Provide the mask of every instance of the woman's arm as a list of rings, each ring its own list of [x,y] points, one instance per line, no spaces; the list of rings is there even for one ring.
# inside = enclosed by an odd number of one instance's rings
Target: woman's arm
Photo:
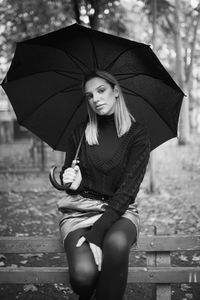
[[[106,232],[116,220],[118,220],[122,214],[126,211],[130,203],[134,202],[137,194],[139,190],[140,185],[144,177],[149,158],[150,152],[150,144],[149,139],[146,132],[143,127],[139,125],[137,132],[133,140],[126,168],[121,183],[117,189],[109,203],[108,207],[101,217],[96,221],[90,231],[83,235],[88,241],[97,245],[101,247],[104,236]]]

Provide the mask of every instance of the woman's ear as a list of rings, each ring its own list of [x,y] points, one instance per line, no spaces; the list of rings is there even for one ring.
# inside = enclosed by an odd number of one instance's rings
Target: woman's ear
[[[117,86],[115,84],[114,89],[115,98],[117,98],[119,96],[119,92]]]

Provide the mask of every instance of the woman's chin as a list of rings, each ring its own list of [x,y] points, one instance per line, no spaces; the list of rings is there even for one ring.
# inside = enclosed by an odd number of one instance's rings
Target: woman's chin
[[[103,110],[100,110],[96,111],[97,114],[103,116],[101,115],[106,115],[107,113]]]

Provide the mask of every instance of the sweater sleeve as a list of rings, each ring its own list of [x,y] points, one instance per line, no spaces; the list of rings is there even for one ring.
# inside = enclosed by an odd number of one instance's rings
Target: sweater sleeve
[[[141,125],[135,136],[132,143],[131,148],[127,162],[125,171],[122,178],[119,186],[110,200],[108,206],[106,210],[103,214],[94,224],[90,231],[84,234],[86,240],[97,245],[97,246],[101,247],[105,233],[111,227],[113,223],[117,221],[120,217],[127,209],[130,203],[134,202],[136,197],[139,190],[140,185],[144,177],[149,158],[150,152],[150,144],[149,139],[144,129]]]

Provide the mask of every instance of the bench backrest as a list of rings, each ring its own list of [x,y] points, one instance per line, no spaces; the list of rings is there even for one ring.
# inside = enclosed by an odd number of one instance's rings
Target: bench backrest
[[[64,252],[62,244],[59,238],[55,236],[49,237],[0,237],[0,253],[60,253]],[[138,244],[136,248],[132,247],[132,251],[157,252],[166,252],[188,250],[200,250],[200,236],[188,236],[184,235],[164,236],[145,236],[141,235]]]

